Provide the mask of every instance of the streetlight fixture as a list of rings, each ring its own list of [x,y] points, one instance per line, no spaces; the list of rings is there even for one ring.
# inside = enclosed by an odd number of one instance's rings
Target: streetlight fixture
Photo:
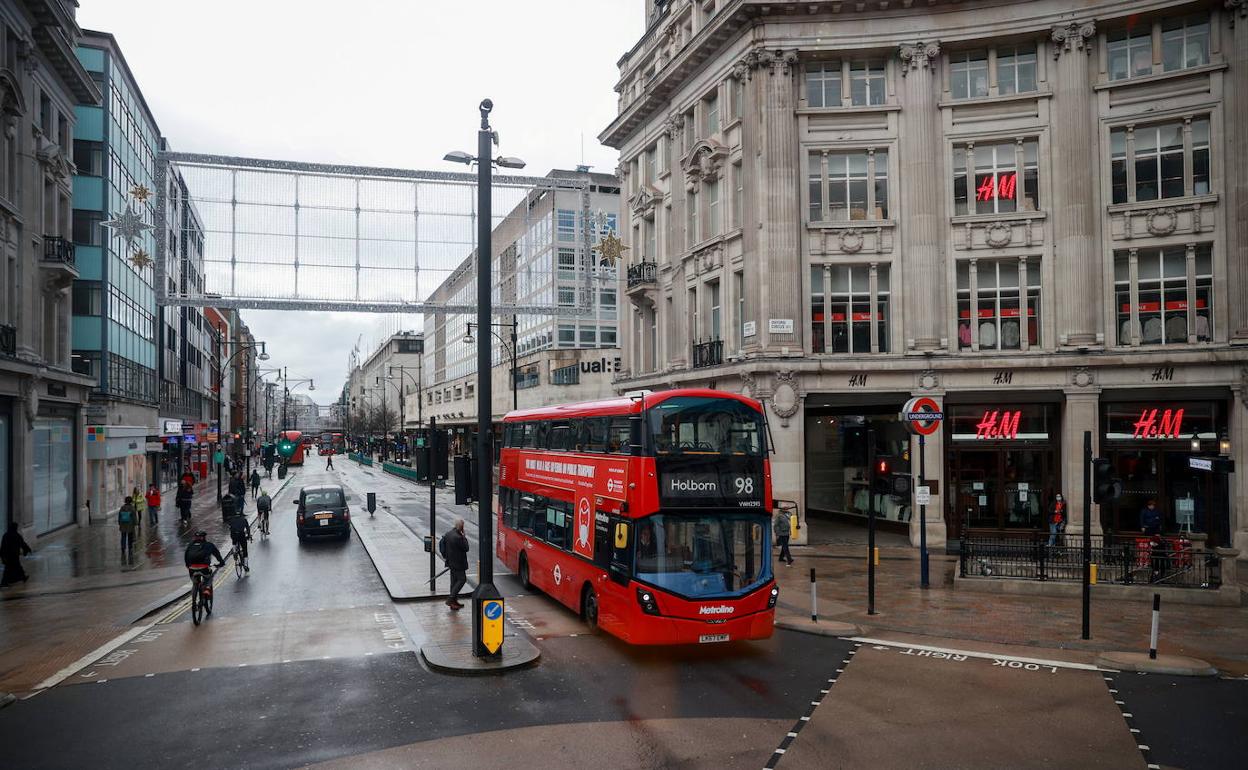
[[[513,395],[513,404],[512,411],[518,410],[517,349],[517,322],[514,314],[510,323],[494,322],[489,324],[490,332],[509,353],[511,364],[510,374],[511,378],[511,388]],[[463,343],[471,345],[475,340],[472,334],[473,328],[478,325],[468,321],[467,331],[463,339]],[[499,334],[493,331],[493,327],[510,328],[510,345],[509,347]],[[489,409],[492,413],[492,404]]]
[[[501,621],[503,608],[501,595],[493,583],[493,562],[492,481],[492,377],[480,377],[477,385],[478,403],[487,407],[478,409],[477,434],[477,480],[479,571],[478,585],[472,596],[473,622],[473,653],[476,657],[498,659],[502,653]],[[487,97],[479,105],[478,153],[475,157],[460,151],[448,153],[443,159],[453,162],[477,166],[477,327],[490,328],[492,321],[492,173],[495,165],[504,168],[523,168],[524,162],[512,157],[492,158],[493,145],[497,143],[497,135],[489,125],[489,116],[494,104]],[[484,334],[477,341],[477,372],[488,373],[493,368],[490,343]],[[488,601],[491,625],[486,625],[484,612]],[[492,639],[484,638],[488,628]]]
[[[222,361],[222,356],[219,350],[217,354],[216,378],[217,386],[217,445],[213,449],[214,460],[217,451],[220,451],[223,416],[224,378],[224,370],[229,367],[234,358],[243,351],[259,349],[258,360],[268,360],[265,341],[254,341],[250,343],[246,343],[240,340],[225,340],[223,324],[216,327],[216,342],[219,349],[225,348],[229,346],[238,346],[235,351]],[[217,498],[219,502],[222,497],[222,464],[217,464]]]

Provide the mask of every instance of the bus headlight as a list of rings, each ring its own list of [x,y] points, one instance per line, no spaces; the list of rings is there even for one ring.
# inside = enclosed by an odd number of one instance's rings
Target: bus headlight
[[[768,608],[774,608],[776,604],[778,597],[779,589],[778,591],[778,586],[773,585],[770,591],[768,602]]]
[[[660,615],[654,595],[650,590],[638,587],[636,591],[637,599],[642,609],[646,614],[655,615]]]

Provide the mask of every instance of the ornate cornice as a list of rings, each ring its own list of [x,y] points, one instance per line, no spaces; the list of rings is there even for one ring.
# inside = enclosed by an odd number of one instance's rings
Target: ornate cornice
[[[1090,54],[1092,50],[1090,43],[1095,34],[1095,21],[1090,20],[1083,22],[1072,22],[1054,27],[1051,32],[1051,38],[1054,44],[1053,49],[1053,55],[1056,60],[1063,52],[1082,51],[1086,54]]]
[[[698,142],[689,152],[682,164],[685,175],[687,188],[693,189],[704,181],[713,181],[721,177],[723,165],[729,154],[728,149],[721,144],[711,139],[706,139]]]
[[[925,42],[921,41],[913,44],[904,44],[899,47],[899,57],[902,64],[902,75],[906,76],[910,70],[925,69],[932,69],[940,52],[939,41]]]
[[[672,114],[662,123],[662,133],[671,139],[675,139],[679,137],[683,129],[684,118],[678,114]]]
[[[1236,16],[1248,18],[1248,0],[1224,0],[1224,7],[1228,14],[1231,26],[1234,26]]]

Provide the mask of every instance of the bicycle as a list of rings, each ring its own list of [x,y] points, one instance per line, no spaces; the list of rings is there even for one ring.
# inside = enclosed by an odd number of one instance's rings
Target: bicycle
[[[198,626],[205,614],[211,615],[213,599],[213,577],[216,571],[209,565],[191,565],[192,574],[191,613],[194,625]]]
[[[229,554],[233,557],[237,579],[241,579],[248,569],[246,560],[238,543],[234,543]]]
[[[269,524],[270,511],[266,510],[258,511],[258,528],[263,537],[267,538],[270,533],[270,522]]]

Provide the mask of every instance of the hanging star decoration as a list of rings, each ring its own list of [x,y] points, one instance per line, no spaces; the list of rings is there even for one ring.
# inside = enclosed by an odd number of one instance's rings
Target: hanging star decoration
[[[144,185],[140,184],[131,189],[130,193],[133,198],[141,202],[146,202],[152,192]]]
[[[613,268],[622,256],[623,252],[629,248],[612,231],[600,240],[598,245],[592,248]]]
[[[139,248],[129,257],[129,261],[136,267],[142,270],[152,264],[152,259],[144,249]]]

